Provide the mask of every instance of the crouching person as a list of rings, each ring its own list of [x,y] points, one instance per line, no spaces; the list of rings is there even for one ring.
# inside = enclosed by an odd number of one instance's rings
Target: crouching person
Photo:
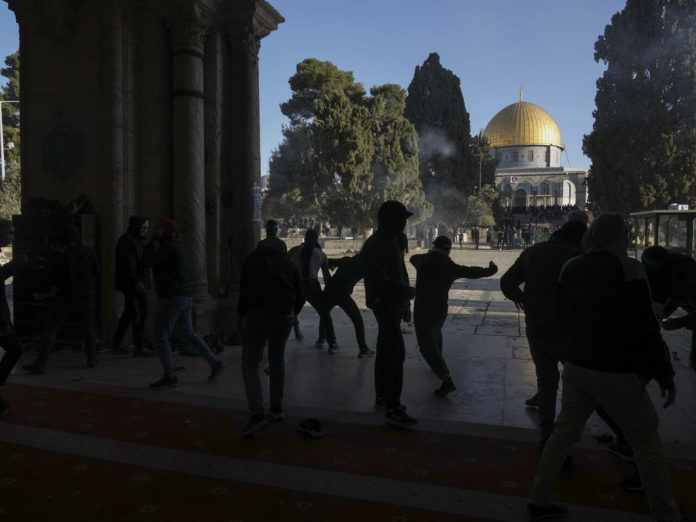
[[[241,272],[238,312],[243,322],[242,372],[248,404],[251,415],[248,423],[242,430],[243,435],[248,436],[268,427],[268,420],[279,421],[284,418],[282,401],[284,384],[284,350],[295,316],[304,304],[299,273],[282,249],[273,243],[264,243],[251,252],[243,264]],[[267,416],[264,412],[263,393],[258,368],[267,342],[270,383],[270,408]]]

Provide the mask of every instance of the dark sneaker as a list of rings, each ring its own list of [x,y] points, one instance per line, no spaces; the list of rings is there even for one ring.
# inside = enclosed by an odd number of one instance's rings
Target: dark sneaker
[[[318,349],[322,349],[324,344],[324,339],[318,339],[315,343],[315,348]]]
[[[26,364],[21,367],[30,374],[35,375],[41,375],[45,373],[43,366],[36,363],[32,363],[30,364]]]
[[[526,408],[538,410],[538,393],[531,397],[532,398],[526,400],[525,403]]]
[[[218,361],[212,366],[210,376],[209,374],[208,380],[211,381],[218,377],[222,371],[223,371],[224,367],[223,363],[220,361]]]
[[[456,387],[450,377],[442,382],[442,385],[436,391],[435,389],[435,394],[440,397],[445,397],[447,394],[456,390]]]
[[[371,350],[366,346],[362,346],[364,347],[361,347],[358,355],[359,358],[367,358],[372,357],[375,353],[375,351]]]
[[[299,431],[311,438],[315,439],[323,437],[325,434],[324,428],[319,420],[315,418],[311,418],[300,422],[298,426]]]
[[[609,451],[623,461],[631,463],[635,462],[632,450],[629,445],[622,443],[614,443],[608,445]]]
[[[272,407],[268,410],[267,414],[267,418],[272,421],[274,422],[278,422],[284,420],[285,416],[283,411],[282,408],[278,407]]]
[[[10,404],[6,402],[2,396],[0,396],[0,417],[2,417],[8,414],[10,410]]]
[[[269,426],[268,420],[264,414],[254,414],[249,420],[246,426],[243,428],[242,433],[245,436],[251,436],[265,429]]]
[[[382,408],[386,407],[386,399],[385,397],[378,396],[375,400],[375,408]]]
[[[150,388],[156,389],[169,388],[174,387],[178,385],[178,379],[176,376],[172,377],[164,376],[163,378],[155,382],[150,384]]]
[[[540,506],[529,502],[526,509],[528,521],[547,520],[557,518],[562,518],[568,515],[568,507],[560,504],[551,504],[547,506]]]
[[[334,354],[336,352],[340,350],[340,349],[337,343],[336,342],[333,342],[329,343],[328,353],[330,354]]]
[[[417,419],[410,416],[405,412],[405,406],[401,405],[399,407],[393,408],[389,408],[386,414],[385,423],[392,426],[403,427],[413,426],[413,425],[417,424]]]
[[[621,481],[620,486],[623,489],[627,491],[634,491],[638,492],[643,491],[643,486],[638,472],[636,471],[632,476]]]

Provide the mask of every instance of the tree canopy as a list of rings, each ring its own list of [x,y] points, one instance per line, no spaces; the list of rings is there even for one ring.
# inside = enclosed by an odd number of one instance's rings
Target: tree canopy
[[[461,220],[466,214],[467,198],[478,185],[478,159],[474,158],[471,148],[470,120],[461,91],[459,78],[451,71],[441,66],[438,53],[431,53],[422,66],[417,66],[408,90],[405,115],[414,124],[419,136],[419,175],[424,187],[427,198],[435,207],[434,219],[446,221]]]
[[[5,151],[7,161],[18,160],[19,156],[19,148],[20,142],[19,104],[11,103],[1,103],[2,111],[3,137],[6,150]],[[20,72],[19,68],[20,62],[19,51],[6,57],[4,61],[6,67],[0,68],[0,75],[6,79],[6,84],[0,87],[0,100],[19,100],[20,90]]]
[[[322,218],[344,225],[367,226],[374,223],[378,206],[387,199],[398,199],[414,212],[413,223],[430,216],[433,208],[427,203],[418,175],[418,139],[414,127],[404,116],[406,92],[397,85],[390,84],[373,87],[368,96],[362,85],[355,82],[352,72],[341,70],[330,62],[309,58],[297,65],[296,72],[289,80],[292,97],[281,105],[281,111],[291,122],[283,130],[283,141],[271,155],[270,164],[269,192],[264,204],[264,213],[269,216]]]
[[[674,202],[696,205],[696,2],[692,0],[628,0],[624,9],[615,15],[595,44],[595,60],[604,62],[608,68],[597,82],[595,121],[592,132],[584,137],[583,149],[592,162],[588,177],[589,194],[593,210],[626,213],[637,210],[663,208]]]

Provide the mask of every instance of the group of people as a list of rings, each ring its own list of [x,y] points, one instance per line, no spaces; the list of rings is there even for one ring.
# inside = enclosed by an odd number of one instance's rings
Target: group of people
[[[671,254],[661,247],[646,248],[641,262],[627,256],[628,232],[623,219],[617,214],[602,214],[587,228],[587,215],[580,210],[569,213],[567,223],[548,240],[525,249],[501,279],[501,288],[505,296],[524,310],[530,351],[536,368],[538,394],[526,402],[539,408],[539,462],[536,469],[527,512],[529,521],[564,517],[568,507],[551,502],[561,468],[569,464],[568,450],[580,439],[587,420],[595,410],[614,431],[617,442],[610,449],[623,459],[635,461],[638,473],[621,484],[625,489],[644,490],[656,521],[676,522],[682,519],[671,492],[667,466],[658,432],[658,417],[644,384],[653,379],[659,384],[667,409],[675,400],[674,373],[653,307],[655,303],[667,303],[661,314],[666,318],[680,306],[689,312],[685,317],[663,321],[662,328],[694,327],[696,287],[696,263],[688,256]],[[556,418],[556,399],[560,376],[559,363],[564,365],[561,412]]]
[[[366,344],[362,315],[351,294],[358,281],[364,279],[367,306],[374,314],[378,327],[374,373],[376,407],[385,409],[385,423],[406,428],[417,423],[401,402],[405,349],[400,322],[413,320],[420,350],[426,362],[442,382],[435,393],[442,397],[457,389],[443,356],[442,327],[447,315],[448,290],[455,279],[487,277],[496,273],[497,268],[492,261],[488,267],[470,267],[458,265],[449,258],[452,241],[443,235],[435,237],[429,253],[411,256],[410,261],[418,272],[415,287],[410,284],[405,262],[408,244],[404,231],[410,212],[399,201],[386,201],[378,210],[378,226],[357,255],[331,260],[322,252],[315,230],[306,230],[304,243],[288,251],[284,242],[276,237],[277,223],[271,219],[266,226],[267,236],[245,260],[241,277],[242,284],[238,309],[244,320],[243,374],[251,416],[242,433],[251,435],[267,427],[270,421],[282,419],[282,399],[284,379],[283,353],[293,321],[306,300],[315,308],[320,317],[319,336],[314,346],[321,349],[327,340],[330,354],[339,349],[330,313],[334,306],[340,306],[353,321],[361,359],[375,354]],[[259,367],[266,342],[268,347],[270,386],[270,409],[264,413]],[[321,269],[325,285],[322,290],[318,277]],[[415,298],[413,318],[410,301]],[[338,268],[333,276],[329,271],[332,267]]]

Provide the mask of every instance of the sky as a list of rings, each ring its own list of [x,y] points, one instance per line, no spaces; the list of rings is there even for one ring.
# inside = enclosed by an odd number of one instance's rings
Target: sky
[[[439,54],[441,64],[459,77],[466,107],[469,112],[472,134],[481,131],[499,110],[519,100],[519,90],[523,87],[524,99],[545,109],[559,125],[566,151],[563,156],[563,166],[575,168],[589,168],[589,159],[582,154],[582,136],[592,131],[596,82],[606,67],[594,61],[594,44],[614,14],[625,7],[625,0],[320,0],[270,0],[286,21],[262,41],[260,55],[261,173],[267,173],[270,153],[282,140],[282,126],[288,122],[278,107],[292,95],[287,81],[294,73],[297,64],[308,57],[331,61],[340,69],[352,71],[356,80],[367,88],[387,83],[396,83],[407,89],[415,70],[433,51]],[[18,50],[18,32],[14,16],[4,1],[0,1],[0,58]]]

